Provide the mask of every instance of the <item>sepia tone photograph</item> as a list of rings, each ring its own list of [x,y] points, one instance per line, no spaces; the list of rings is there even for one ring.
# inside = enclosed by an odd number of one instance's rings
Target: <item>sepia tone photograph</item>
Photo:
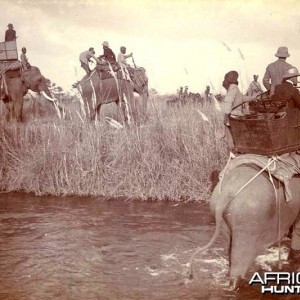
[[[86,0],[0,0],[0,292],[0,300],[63,299],[134,300],[300,299],[300,2],[295,0],[276,1],[264,0]]]

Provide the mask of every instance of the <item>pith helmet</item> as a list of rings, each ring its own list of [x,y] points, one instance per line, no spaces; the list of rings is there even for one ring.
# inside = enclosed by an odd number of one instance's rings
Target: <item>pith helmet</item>
[[[286,47],[279,47],[276,54],[274,55],[277,57],[285,57],[285,58],[290,56],[290,54],[288,52],[288,48]]]
[[[106,41],[105,41],[101,44],[104,46],[109,47],[109,43]]]
[[[285,72],[282,78],[286,79],[288,78],[295,77],[300,75],[297,68],[294,67],[290,69]]]

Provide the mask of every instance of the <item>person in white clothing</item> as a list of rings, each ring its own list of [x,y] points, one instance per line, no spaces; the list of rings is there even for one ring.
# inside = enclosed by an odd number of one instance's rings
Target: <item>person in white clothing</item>
[[[256,100],[256,96],[249,96],[243,95],[239,89],[238,84],[238,72],[234,71],[231,71],[227,73],[226,72],[222,86],[227,90],[225,97],[223,106],[224,108],[224,115],[225,135],[230,149],[233,148],[233,142],[232,137],[230,132],[229,115],[230,114],[238,116],[242,116],[246,114],[243,104],[251,101]]]
[[[255,79],[250,83],[247,93],[248,96],[257,96],[263,93],[263,91],[259,82],[258,81],[258,77],[260,76],[256,75],[253,75],[253,79]]]
[[[132,53],[128,54],[130,55],[125,55],[126,51],[126,47],[122,46],[121,48],[120,46],[120,52],[117,57],[117,61],[122,68],[124,68],[129,67],[129,66],[126,61],[126,59],[132,57]]]

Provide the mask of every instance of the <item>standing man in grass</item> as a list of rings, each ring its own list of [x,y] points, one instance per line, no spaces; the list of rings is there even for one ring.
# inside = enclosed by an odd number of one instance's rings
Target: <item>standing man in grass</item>
[[[263,79],[263,84],[268,91],[270,91],[270,96],[274,95],[275,86],[282,83],[282,77],[285,72],[290,69],[294,67],[286,62],[286,58],[290,56],[289,52],[287,47],[279,47],[275,56],[278,57],[278,60],[268,65],[265,72]]]

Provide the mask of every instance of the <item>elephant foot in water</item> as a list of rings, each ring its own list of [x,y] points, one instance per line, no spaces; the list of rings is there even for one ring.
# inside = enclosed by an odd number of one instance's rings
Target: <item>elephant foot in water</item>
[[[243,279],[239,276],[238,278],[232,279],[230,281],[229,286],[229,290],[232,291],[236,291],[240,289],[241,288],[249,286],[247,281],[244,279]]]

